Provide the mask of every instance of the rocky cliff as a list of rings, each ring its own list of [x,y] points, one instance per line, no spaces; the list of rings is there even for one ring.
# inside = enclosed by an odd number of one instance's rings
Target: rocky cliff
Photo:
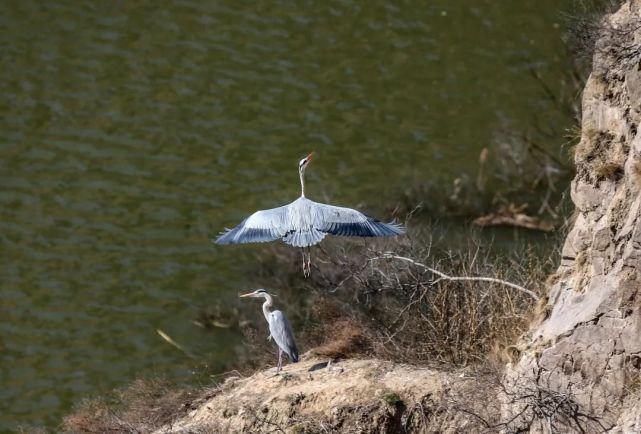
[[[638,133],[641,114],[641,1],[628,1],[616,12],[603,18],[597,29],[599,34],[593,59],[593,69],[584,89],[582,103],[582,134],[574,156],[576,172],[571,191],[576,210],[576,219],[563,247],[561,264],[555,276],[543,314],[520,344],[521,355],[508,370],[509,392],[503,396],[505,418],[515,418],[514,427],[528,428],[535,419],[534,430],[550,431],[549,419],[536,413],[554,412],[552,408],[538,409],[518,398],[524,390],[546,390],[549,405],[564,405],[565,429],[594,432],[611,429],[615,432],[641,432],[640,377],[641,351],[641,137]]]

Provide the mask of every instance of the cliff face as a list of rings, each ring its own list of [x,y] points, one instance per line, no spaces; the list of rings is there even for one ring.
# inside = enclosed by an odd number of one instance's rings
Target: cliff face
[[[572,199],[576,207],[576,219],[563,247],[561,264],[554,278],[543,319],[534,325],[522,343],[520,360],[510,367],[507,376],[512,391],[503,397],[505,417],[515,417],[523,426],[533,419],[533,410],[517,398],[520,390],[536,385],[554,395],[570,400],[576,419],[567,424],[578,429],[580,421],[599,430],[613,427],[625,431],[641,432],[641,405],[639,401],[641,350],[641,136],[637,133],[641,117],[641,0],[627,1],[616,13],[603,18],[593,60],[593,70],[584,89],[581,139],[575,150],[576,176],[572,183]]]

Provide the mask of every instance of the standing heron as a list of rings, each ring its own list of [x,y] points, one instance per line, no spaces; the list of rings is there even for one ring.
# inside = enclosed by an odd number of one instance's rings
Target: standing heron
[[[303,272],[306,278],[311,274],[311,254],[308,248],[319,243],[328,234],[343,236],[375,237],[400,235],[404,233],[403,225],[394,222],[384,223],[353,209],[314,202],[305,197],[304,173],[307,166],[312,159],[313,152],[299,161],[299,174],[301,186],[301,196],[291,203],[280,207],[266,210],[257,211],[232,229],[226,229],[214,242],[218,244],[236,244],[274,241],[280,239],[287,244],[297,247],[301,247],[303,252]]]
[[[268,340],[274,339],[278,346],[278,359],[277,374],[282,370],[282,354],[285,353],[291,361],[295,363],[299,361],[298,351],[290,324],[283,312],[279,310],[270,311],[269,309],[273,304],[272,296],[263,289],[259,289],[251,293],[240,295],[242,297],[264,298],[265,300],[262,307],[264,315],[268,323],[270,333]]]

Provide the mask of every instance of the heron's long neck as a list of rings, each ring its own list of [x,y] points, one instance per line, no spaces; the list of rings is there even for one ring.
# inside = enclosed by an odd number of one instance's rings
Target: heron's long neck
[[[304,178],[304,169],[300,169],[302,170],[299,170],[299,173],[301,185],[301,197],[305,197]]]
[[[268,294],[264,294],[265,301],[262,306],[264,315],[267,321],[269,322],[269,317],[271,313],[272,312],[268,309],[273,306],[272,305],[273,300],[271,296]]]

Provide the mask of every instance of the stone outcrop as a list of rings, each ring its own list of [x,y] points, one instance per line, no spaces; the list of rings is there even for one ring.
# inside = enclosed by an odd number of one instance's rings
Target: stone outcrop
[[[537,431],[569,430],[596,432],[610,429],[614,432],[641,432],[640,374],[641,356],[641,137],[638,133],[641,115],[641,0],[627,1],[617,12],[603,18],[593,60],[593,70],[584,89],[581,139],[575,150],[576,175],[570,192],[576,208],[576,219],[562,249],[562,262],[555,276],[543,314],[523,340],[519,359],[507,370],[508,393],[503,395],[505,420],[516,417],[512,426]],[[519,398],[523,390],[534,390],[545,391],[541,410]],[[566,405],[562,413],[553,414],[553,406],[564,400]],[[551,416],[544,416],[548,403]]]

